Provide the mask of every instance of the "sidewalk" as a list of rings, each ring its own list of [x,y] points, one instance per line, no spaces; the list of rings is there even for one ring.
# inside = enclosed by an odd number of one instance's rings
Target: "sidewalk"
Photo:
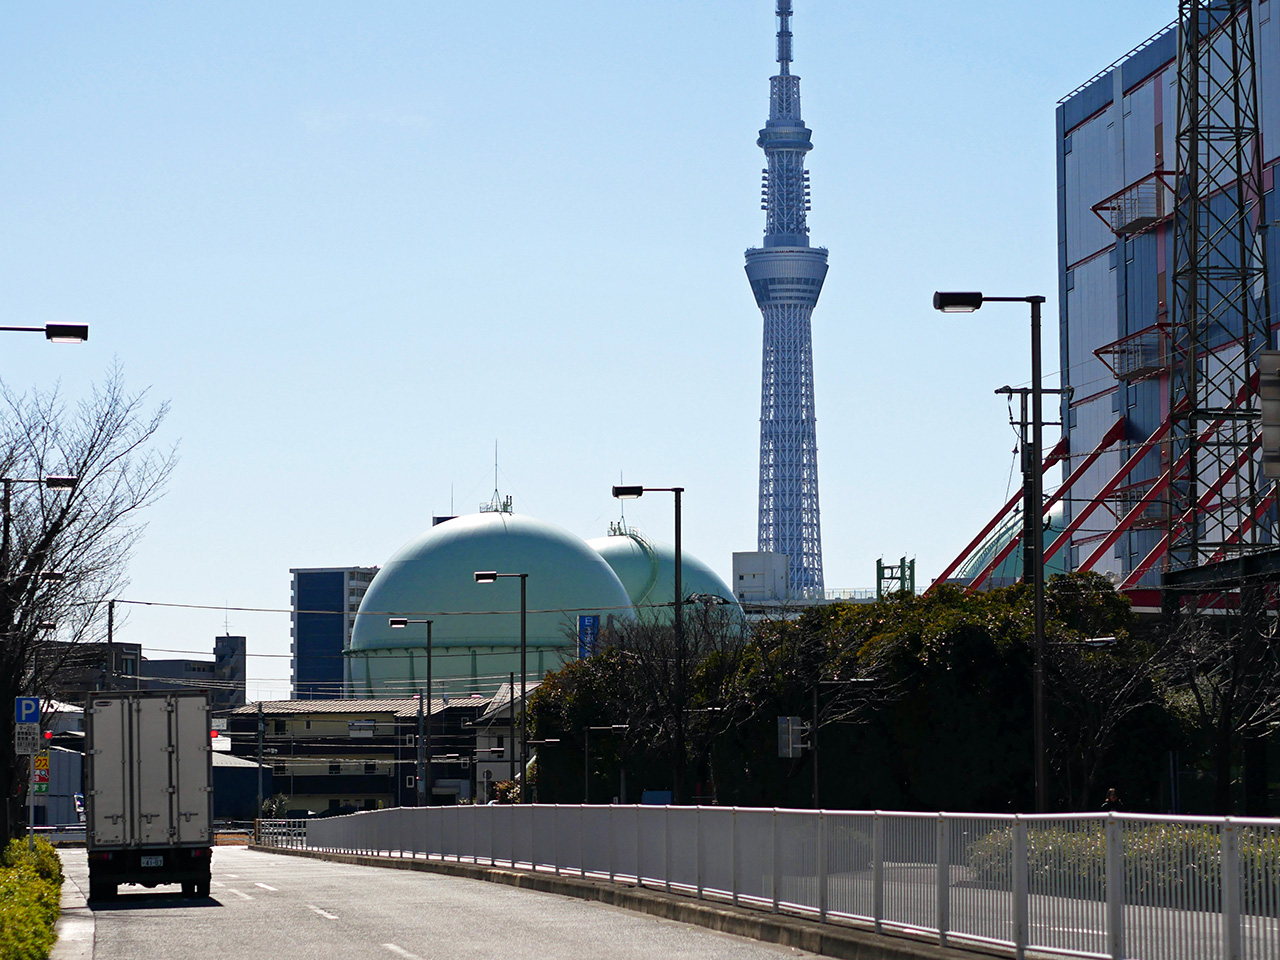
[[[61,891],[61,915],[56,924],[57,939],[50,953],[50,960],[91,960],[94,948],[95,918],[87,903],[88,871],[85,865],[82,869],[80,863],[69,865],[66,857],[61,857],[63,864],[64,880]]]

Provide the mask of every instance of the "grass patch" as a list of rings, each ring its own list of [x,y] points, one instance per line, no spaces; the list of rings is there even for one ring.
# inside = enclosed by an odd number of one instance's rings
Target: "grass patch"
[[[45,960],[56,938],[54,925],[59,916],[60,892],[63,879],[60,859],[51,845],[43,839],[36,839],[34,851],[29,850],[27,841],[15,839],[0,854],[0,960]]]

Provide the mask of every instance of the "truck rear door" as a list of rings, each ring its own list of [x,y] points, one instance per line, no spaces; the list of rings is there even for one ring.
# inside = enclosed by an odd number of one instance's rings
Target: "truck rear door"
[[[126,845],[132,837],[130,811],[131,791],[129,787],[132,753],[130,703],[119,699],[99,699],[92,702],[92,732],[90,772],[88,813],[91,844],[109,846]]]
[[[177,843],[210,845],[212,841],[211,802],[211,749],[209,707],[206,699],[194,697],[175,698],[173,717],[174,768],[173,773],[176,827],[175,838]]]

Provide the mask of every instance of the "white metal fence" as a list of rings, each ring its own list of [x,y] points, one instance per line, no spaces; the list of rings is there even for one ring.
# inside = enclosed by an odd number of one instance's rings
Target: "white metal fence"
[[[1280,949],[1280,820],[1114,815],[1011,815],[820,811],[724,807],[494,805],[391,809],[308,821],[260,821],[259,838],[264,844],[397,857],[421,857],[542,871],[646,886],[832,922],[867,924],[876,929],[929,935],[941,943],[1010,947],[1071,956],[1147,960],[1278,960]]]

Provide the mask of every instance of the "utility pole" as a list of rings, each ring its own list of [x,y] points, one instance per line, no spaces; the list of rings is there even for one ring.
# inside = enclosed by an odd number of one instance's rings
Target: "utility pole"
[[[819,719],[819,688],[820,682],[816,681],[813,686],[812,693],[812,712],[811,745],[813,788],[813,804],[815,810],[820,809],[819,790],[819,764],[818,741]]]
[[[258,765],[257,778],[257,805],[255,813],[255,819],[261,816],[264,801],[263,794],[263,743],[265,722],[263,715],[262,704],[260,700],[257,705],[257,761]]]
[[[115,599],[110,599],[108,603],[107,636],[108,655],[107,660],[107,690],[114,688],[115,663],[114,632],[114,615]]]
[[[509,723],[509,735],[507,748],[509,759],[509,781],[513,790],[515,786],[516,772],[515,734],[516,727],[515,720],[515,699],[514,672],[510,672],[509,677],[509,706],[510,710]]]
[[[424,731],[423,698],[420,692],[418,696],[417,719],[416,781],[417,806],[425,806],[426,788],[423,769],[424,763]]]

